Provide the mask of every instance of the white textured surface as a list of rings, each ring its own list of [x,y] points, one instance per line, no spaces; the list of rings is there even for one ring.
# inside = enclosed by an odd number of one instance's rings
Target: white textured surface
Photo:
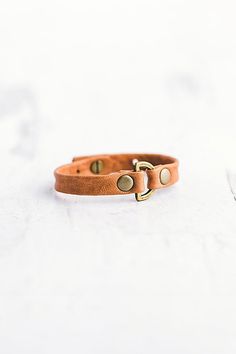
[[[103,1],[60,1],[44,0],[39,2],[8,0],[0,3],[0,155],[1,159],[0,208],[0,353],[5,354],[79,353],[84,354],[157,354],[235,354],[236,350],[236,172],[236,119],[235,94],[236,72],[235,1]],[[54,194],[52,172],[56,166],[68,161],[75,155],[127,151],[160,152],[177,156],[181,163],[181,178],[179,184],[170,189],[159,192],[147,202],[136,203],[133,197],[66,197]]]

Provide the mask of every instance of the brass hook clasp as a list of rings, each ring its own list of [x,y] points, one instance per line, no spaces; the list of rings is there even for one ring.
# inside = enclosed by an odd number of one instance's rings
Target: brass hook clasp
[[[151,163],[144,161],[139,161],[135,163],[134,168],[135,171],[139,171],[144,168],[147,169],[151,170],[155,168],[154,167]],[[148,191],[143,194],[141,193],[135,193],[135,197],[137,201],[142,201],[147,199],[153,194],[155,190],[151,189],[148,190]]]

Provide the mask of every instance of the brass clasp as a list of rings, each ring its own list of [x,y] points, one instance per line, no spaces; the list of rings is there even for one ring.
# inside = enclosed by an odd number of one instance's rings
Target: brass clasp
[[[155,168],[154,167],[151,163],[144,161],[139,161],[135,163],[134,168],[135,171],[139,171],[144,168],[147,169],[151,170]],[[142,201],[147,199],[153,194],[155,190],[151,189],[148,190],[148,191],[143,194],[139,193],[135,193],[135,197],[137,201]]]

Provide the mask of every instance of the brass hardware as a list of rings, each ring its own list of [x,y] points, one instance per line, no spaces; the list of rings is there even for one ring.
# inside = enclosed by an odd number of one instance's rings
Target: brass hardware
[[[90,167],[91,171],[95,174],[99,174],[102,170],[104,166],[103,161],[101,160],[97,160],[93,162]]]
[[[135,165],[135,171],[139,171],[143,168],[150,169],[150,170],[154,169],[154,167],[151,163],[144,161],[137,161]],[[137,201],[142,201],[147,199],[153,194],[155,190],[150,189],[145,193],[143,194],[139,193],[135,193],[135,197]]]
[[[121,191],[126,192],[127,192],[132,189],[133,185],[134,185],[134,181],[132,177],[128,175],[123,175],[118,179],[117,184],[118,187]]]
[[[168,184],[170,181],[171,174],[169,169],[165,168],[161,170],[160,175],[160,182],[164,185]]]

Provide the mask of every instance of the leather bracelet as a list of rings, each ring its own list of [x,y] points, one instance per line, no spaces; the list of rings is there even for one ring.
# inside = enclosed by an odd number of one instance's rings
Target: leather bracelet
[[[140,154],[115,154],[74,157],[71,164],[67,164],[57,168],[54,173],[56,180],[55,187],[56,191],[69,194],[86,195],[124,195],[134,193],[137,201],[147,200],[153,192],[158,189],[167,187],[175,183],[178,179],[178,159],[169,156],[157,154]],[[145,191],[145,173],[147,176],[147,191]]]

